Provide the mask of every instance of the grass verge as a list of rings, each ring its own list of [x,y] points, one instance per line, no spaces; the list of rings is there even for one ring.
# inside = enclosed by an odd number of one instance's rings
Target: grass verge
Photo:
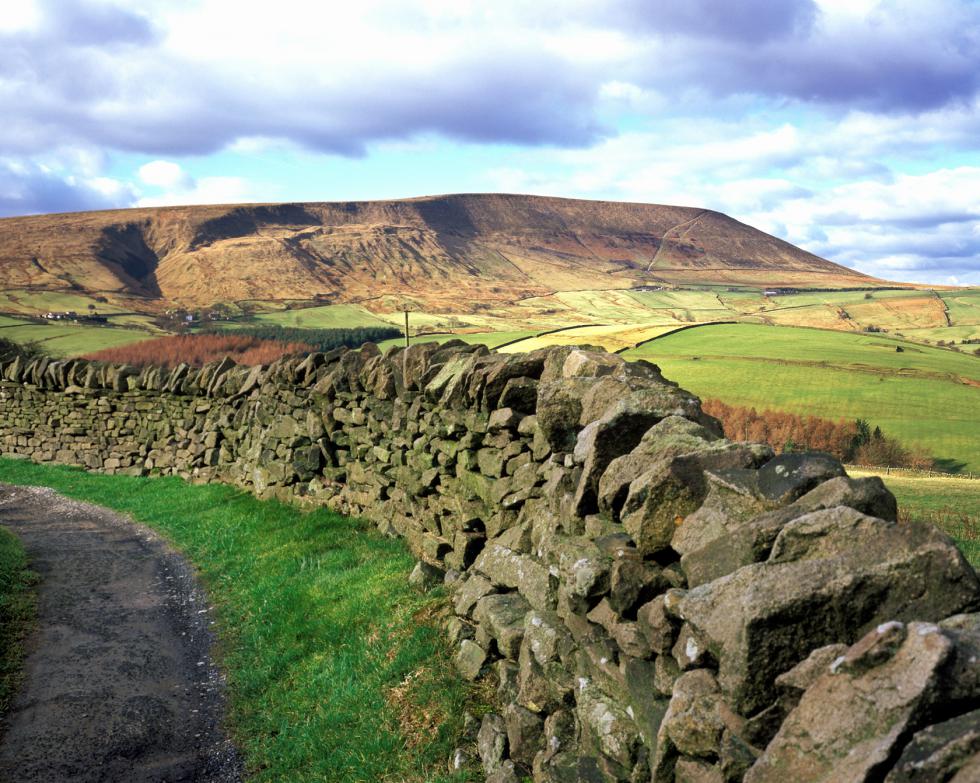
[[[475,695],[455,673],[440,622],[447,609],[444,595],[415,593],[406,580],[413,562],[402,541],[383,538],[365,523],[342,517],[323,509],[307,512],[274,501],[262,501],[226,485],[190,485],[178,479],[96,475],[77,469],[0,458],[0,482],[49,486],[68,496],[119,510],[162,533],[194,563],[209,593],[218,630],[220,659],[229,679],[230,729],[255,781],[461,781],[475,778],[475,771],[447,774],[446,763],[462,732],[463,712]]]
[[[33,587],[37,578],[29,569],[25,552],[19,540],[4,528],[0,527],[0,718],[6,713],[20,680],[24,651],[23,642],[35,619],[36,603]]]

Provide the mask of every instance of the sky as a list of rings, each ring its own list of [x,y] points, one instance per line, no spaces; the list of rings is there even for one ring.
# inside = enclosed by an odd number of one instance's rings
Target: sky
[[[457,192],[511,192],[713,208],[846,266],[892,280],[980,286],[980,0],[493,0],[359,0],[355,3],[289,0],[6,0],[0,19],[0,216],[148,205],[382,199]]]

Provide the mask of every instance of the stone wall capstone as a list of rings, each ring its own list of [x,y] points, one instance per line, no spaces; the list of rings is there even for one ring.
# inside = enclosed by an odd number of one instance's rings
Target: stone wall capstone
[[[475,739],[488,781],[606,781],[707,782],[980,780],[980,582],[952,541],[934,528],[897,522],[896,502],[878,478],[850,479],[837,461],[822,453],[776,455],[765,445],[730,442],[694,396],[665,379],[654,364],[567,347],[504,356],[456,341],[380,351],[373,344],[248,368],[226,359],[200,368],[140,369],[74,360],[0,363],[0,452],[112,473],[167,475],[239,485],[260,496],[328,507],[374,521],[384,533],[403,537],[420,562],[410,578],[421,586],[446,582],[455,614],[447,625],[461,677],[494,677],[503,709],[484,718]]]

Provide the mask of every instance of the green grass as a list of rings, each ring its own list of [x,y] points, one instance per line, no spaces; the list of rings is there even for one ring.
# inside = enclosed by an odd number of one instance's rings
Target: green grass
[[[623,354],[628,358],[646,358],[660,365],[667,377],[701,396],[717,398],[733,404],[785,410],[833,419],[866,418],[906,445],[922,448],[951,467],[980,471],[980,388],[958,379],[980,379],[980,358],[926,346],[915,346],[878,335],[833,332],[814,329],[738,324],[700,327],[660,338]],[[904,352],[895,352],[897,344],[905,348]]]
[[[121,312],[123,308],[116,305],[98,301],[92,296],[67,292],[19,289],[0,292],[0,310],[29,314],[42,313],[49,311],[56,311],[60,312],[73,311],[83,314],[88,312],[88,305],[94,305],[97,311],[102,314]]]
[[[980,324],[980,289],[968,289],[958,292],[943,292],[941,295],[946,304],[950,319],[953,326]]]
[[[381,326],[388,325],[386,321],[355,305],[327,305],[329,306],[313,307],[286,310],[270,313],[265,313],[255,316],[256,320],[290,327],[309,328],[350,328],[362,326]]]
[[[256,781],[426,781],[467,779],[461,773],[451,778],[443,771],[452,748],[458,743],[464,705],[472,694],[452,669],[449,648],[436,619],[445,606],[445,597],[417,594],[406,582],[413,562],[402,541],[383,538],[366,524],[322,510],[307,512],[275,502],[262,501],[225,485],[189,485],[178,479],[95,475],[74,469],[0,458],[0,481],[49,486],[69,496],[117,509],[161,532],[196,565],[215,608],[222,664],[228,676],[231,730]]]
[[[412,344],[430,342],[442,343],[457,339],[469,344],[483,344],[492,349],[504,343],[534,335],[536,332],[524,331],[504,331],[502,332],[488,332],[461,334],[438,334],[413,336],[411,340]],[[392,346],[404,346],[404,336],[383,341],[378,345],[383,351]]]
[[[158,336],[142,330],[96,326],[80,324],[29,324],[22,326],[10,327],[0,330],[3,337],[21,343],[36,343],[47,353],[56,358],[76,356],[152,338]]]
[[[36,606],[33,588],[37,578],[28,568],[27,557],[19,540],[4,528],[0,527],[0,718],[6,713],[20,679],[24,652],[23,641],[35,618]]]
[[[980,569],[980,479],[950,478],[899,472],[887,472],[851,468],[848,472],[853,476],[879,475],[897,499],[901,517],[935,524],[954,538],[960,548],[974,567]]]

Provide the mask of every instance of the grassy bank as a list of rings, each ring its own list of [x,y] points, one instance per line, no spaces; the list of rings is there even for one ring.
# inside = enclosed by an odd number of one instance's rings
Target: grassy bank
[[[258,500],[229,486],[190,485],[180,480],[96,475],[73,469],[0,458],[0,481],[49,486],[71,497],[117,509],[161,532],[195,564],[210,595],[219,632],[221,661],[229,680],[231,730],[256,781],[415,781],[466,780],[466,774],[446,775],[446,762],[460,735],[463,712],[471,693],[453,670],[448,646],[439,627],[445,598],[418,595],[405,581],[413,563],[402,542],[381,537],[365,524],[322,510],[307,513],[278,503]]]
[[[20,541],[5,529],[0,526],[0,717],[5,713],[15,692],[20,676],[24,653],[23,641],[34,620],[35,614],[35,599],[33,588],[35,577],[29,570],[26,556]]]
[[[853,476],[879,475],[897,499],[901,517],[910,519],[929,522],[938,526],[954,538],[960,548],[974,567],[980,570],[980,480],[955,477],[923,476],[849,468],[848,473]]]

